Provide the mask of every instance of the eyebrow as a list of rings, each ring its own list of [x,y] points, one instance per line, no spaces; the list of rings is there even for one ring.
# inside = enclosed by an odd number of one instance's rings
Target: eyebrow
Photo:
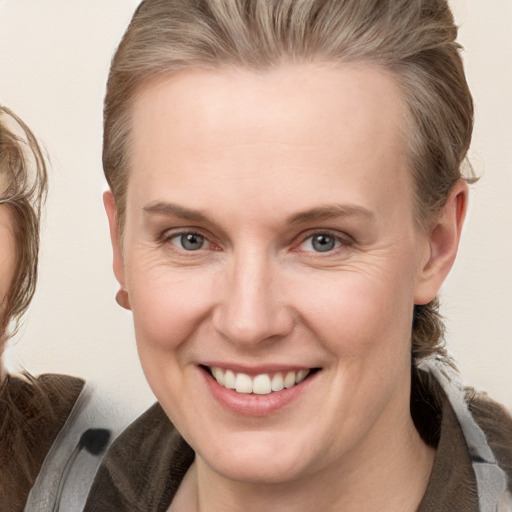
[[[331,219],[340,217],[357,216],[362,216],[370,219],[375,216],[371,211],[361,206],[355,205],[341,205],[333,204],[321,206],[295,213],[287,218],[286,222],[291,225]],[[154,214],[158,215],[171,216],[194,222],[213,224],[213,222],[206,214],[199,210],[191,209],[172,203],[158,201],[147,204],[143,208],[144,214],[149,215]]]
[[[154,202],[148,204],[143,207],[144,214],[148,215],[153,214],[169,216],[172,216],[186,220],[198,222],[205,222],[212,223],[207,216],[199,210],[195,210],[171,203],[163,202]]]
[[[317,207],[293,214],[286,220],[290,224],[298,224],[331,219],[340,217],[361,216],[370,219],[374,216],[373,212],[361,206],[355,205],[343,205],[334,204]]]

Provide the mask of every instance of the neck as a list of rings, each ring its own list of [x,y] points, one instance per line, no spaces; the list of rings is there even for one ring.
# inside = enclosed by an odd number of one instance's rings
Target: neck
[[[283,512],[308,512],[315,510],[322,512],[332,512],[342,510],[346,512],[364,512],[368,511],[390,512],[398,510],[406,512],[416,510],[426,489],[433,464],[435,451],[422,442],[411,420],[408,416],[408,421],[387,438],[385,445],[374,442],[370,434],[363,448],[343,456],[343,460],[337,460],[331,465],[314,474],[308,474],[299,479],[290,482],[267,485],[235,481],[218,474],[199,457],[188,472],[169,511],[226,512],[240,511],[253,512],[276,510]]]

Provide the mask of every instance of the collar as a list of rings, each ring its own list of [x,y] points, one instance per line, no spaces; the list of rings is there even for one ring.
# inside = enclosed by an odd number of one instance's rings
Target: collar
[[[425,371],[433,375],[442,390],[443,402],[443,420],[442,435],[438,449],[442,453],[450,451],[446,441],[447,433],[450,432],[449,442],[453,442],[452,435],[456,433],[457,437],[463,436],[463,445],[466,449],[473,473],[478,503],[477,511],[484,512],[510,512],[512,508],[512,497],[507,488],[508,477],[500,467],[483,431],[477,423],[469,410],[466,399],[466,393],[463,388],[458,382],[456,373],[445,363],[434,356],[430,356],[419,362],[418,369]],[[454,471],[452,462],[451,472],[449,466],[446,467],[447,475]],[[443,431],[445,440],[442,447]],[[458,458],[462,462],[462,453]],[[467,466],[467,456],[465,462],[463,466]],[[433,472],[431,480],[434,476]]]

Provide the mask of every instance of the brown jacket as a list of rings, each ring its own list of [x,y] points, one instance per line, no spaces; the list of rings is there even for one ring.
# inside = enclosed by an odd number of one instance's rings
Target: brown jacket
[[[157,403],[145,413],[118,438],[105,457],[94,482],[84,512],[165,512],[194,458],[194,453],[170,422],[161,408]],[[415,421],[422,424],[421,433],[425,440],[437,448],[434,465],[426,492],[417,512],[478,512],[478,499],[476,489],[476,481],[471,459],[461,427],[445,393],[433,378],[425,378],[421,383],[415,382],[416,391],[411,400],[411,408]],[[500,405],[472,393],[468,393],[469,408],[477,422],[484,431],[500,466],[508,473],[510,490],[512,488],[512,419]]]
[[[84,385],[82,380],[62,375],[43,375],[36,379],[29,376],[22,378],[6,376],[0,386],[0,512],[22,512],[30,490],[38,474],[45,457],[57,435],[63,426]]]

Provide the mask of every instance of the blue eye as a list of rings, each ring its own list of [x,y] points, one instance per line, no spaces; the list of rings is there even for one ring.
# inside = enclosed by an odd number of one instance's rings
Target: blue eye
[[[324,233],[320,233],[309,237],[303,241],[300,247],[303,250],[308,251],[312,251],[322,253],[331,251],[341,246],[341,242],[337,237]]]
[[[196,233],[183,233],[175,236],[170,239],[171,243],[176,246],[187,251],[197,251],[206,248],[208,244],[207,240],[203,236]]]

